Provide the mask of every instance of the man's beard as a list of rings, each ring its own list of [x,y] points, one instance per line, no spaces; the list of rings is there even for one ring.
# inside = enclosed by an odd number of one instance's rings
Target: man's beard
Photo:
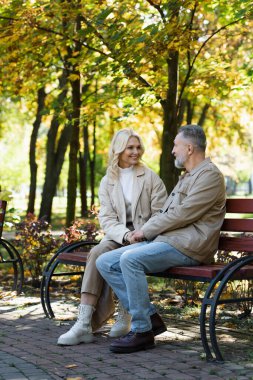
[[[181,160],[177,158],[176,158],[174,162],[176,168],[180,169],[184,169],[185,168],[183,163],[182,160]]]

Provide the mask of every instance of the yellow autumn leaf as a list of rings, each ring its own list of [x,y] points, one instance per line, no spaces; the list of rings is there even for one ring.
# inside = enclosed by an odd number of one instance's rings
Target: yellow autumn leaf
[[[79,76],[75,74],[70,74],[68,78],[70,81],[74,81],[80,78],[79,77]]]
[[[65,368],[75,368],[78,366],[75,364],[68,364],[70,365],[66,365]]]

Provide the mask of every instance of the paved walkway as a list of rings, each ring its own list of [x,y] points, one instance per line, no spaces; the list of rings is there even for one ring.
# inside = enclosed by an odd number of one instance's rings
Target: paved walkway
[[[203,357],[203,350],[199,338],[198,327],[193,325],[186,329],[179,323],[173,324],[168,322],[168,332],[161,335],[156,339],[156,349],[129,354],[114,354],[109,351],[108,347],[111,340],[108,336],[109,325],[96,336],[94,343],[68,347],[60,347],[56,345],[57,337],[67,330],[73,322],[68,320],[76,314],[72,305],[65,302],[59,305],[55,304],[54,307],[59,307],[60,312],[58,320],[50,320],[45,318],[38,297],[15,297],[10,294],[0,300],[0,380],[108,380],[116,379],[123,380],[141,379],[152,380],[168,379],[179,380],[193,380],[197,379],[210,380],[226,379],[233,380],[253,380],[253,362],[245,361],[240,355],[234,359],[223,364],[207,363]]]

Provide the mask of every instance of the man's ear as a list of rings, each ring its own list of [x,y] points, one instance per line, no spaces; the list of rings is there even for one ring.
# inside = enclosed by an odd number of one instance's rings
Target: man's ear
[[[191,155],[192,155],[194,151],[194,147],[193,144],[188,144],[188,154]]]

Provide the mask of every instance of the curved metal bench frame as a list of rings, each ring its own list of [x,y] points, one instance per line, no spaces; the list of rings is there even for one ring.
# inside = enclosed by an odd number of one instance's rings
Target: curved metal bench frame
[[[22,259],[19,253],[12,243],[6,239],[2,238],[2,233],[7,203],[6,201],[0,201],[0,245],[7,253],[8,257],[6,259],[3,255],[0,250],[0,265],[12,264],[13,270],[13,285],[12,289],[16,291],[19,295],[22,291],[24,280],[24,271]]]
[[[74,252],[83,247],[92,247],[99,243],[95,241],[78,241],[80,242],[73,243],[66,246],[61,247],[54,255],[48,263],[44,271],[42,276],[40,292],[41,296],[41,301],[44,312],[47,318],[54,318],[55,315],[52,309],[50,295],[50,291],[51,281],[53,277],[65,276],[76,275],[83,275],[84,271],[80,271],[58,272],[56,271],[59,264],[64,264],[74,266],[74,265],[81,266],[85,267],[87,254],[81,262],[81,259],[77,261],[69,259],[65,260],[64,258],[64,254]]]
[[[200,318],[200,329],[202,342],[206,355],[206,359],[209,361],[216,361],[223,362],[224,360],[218,345],[216,333],[216,314],[218,305],[222,305],[230,303],[239,303],[245,301],[249,301],[253,302],[253,297],[228,298],[224,299],[220,298],[224,289],[229,281],[239,279],[247,279],[247,278],[247,276],[237,278],[236,274],[239,274],[241,269],[247,265],[253,263],[253,255],[252,255],[239,258],[228,264],[223,268],[211,282],[206,290],[201,309]],[[208,321],[208,332],[206,328],[207,310],[210,306],[210,313]],[[252,279],[252,273],[248,279]]]

